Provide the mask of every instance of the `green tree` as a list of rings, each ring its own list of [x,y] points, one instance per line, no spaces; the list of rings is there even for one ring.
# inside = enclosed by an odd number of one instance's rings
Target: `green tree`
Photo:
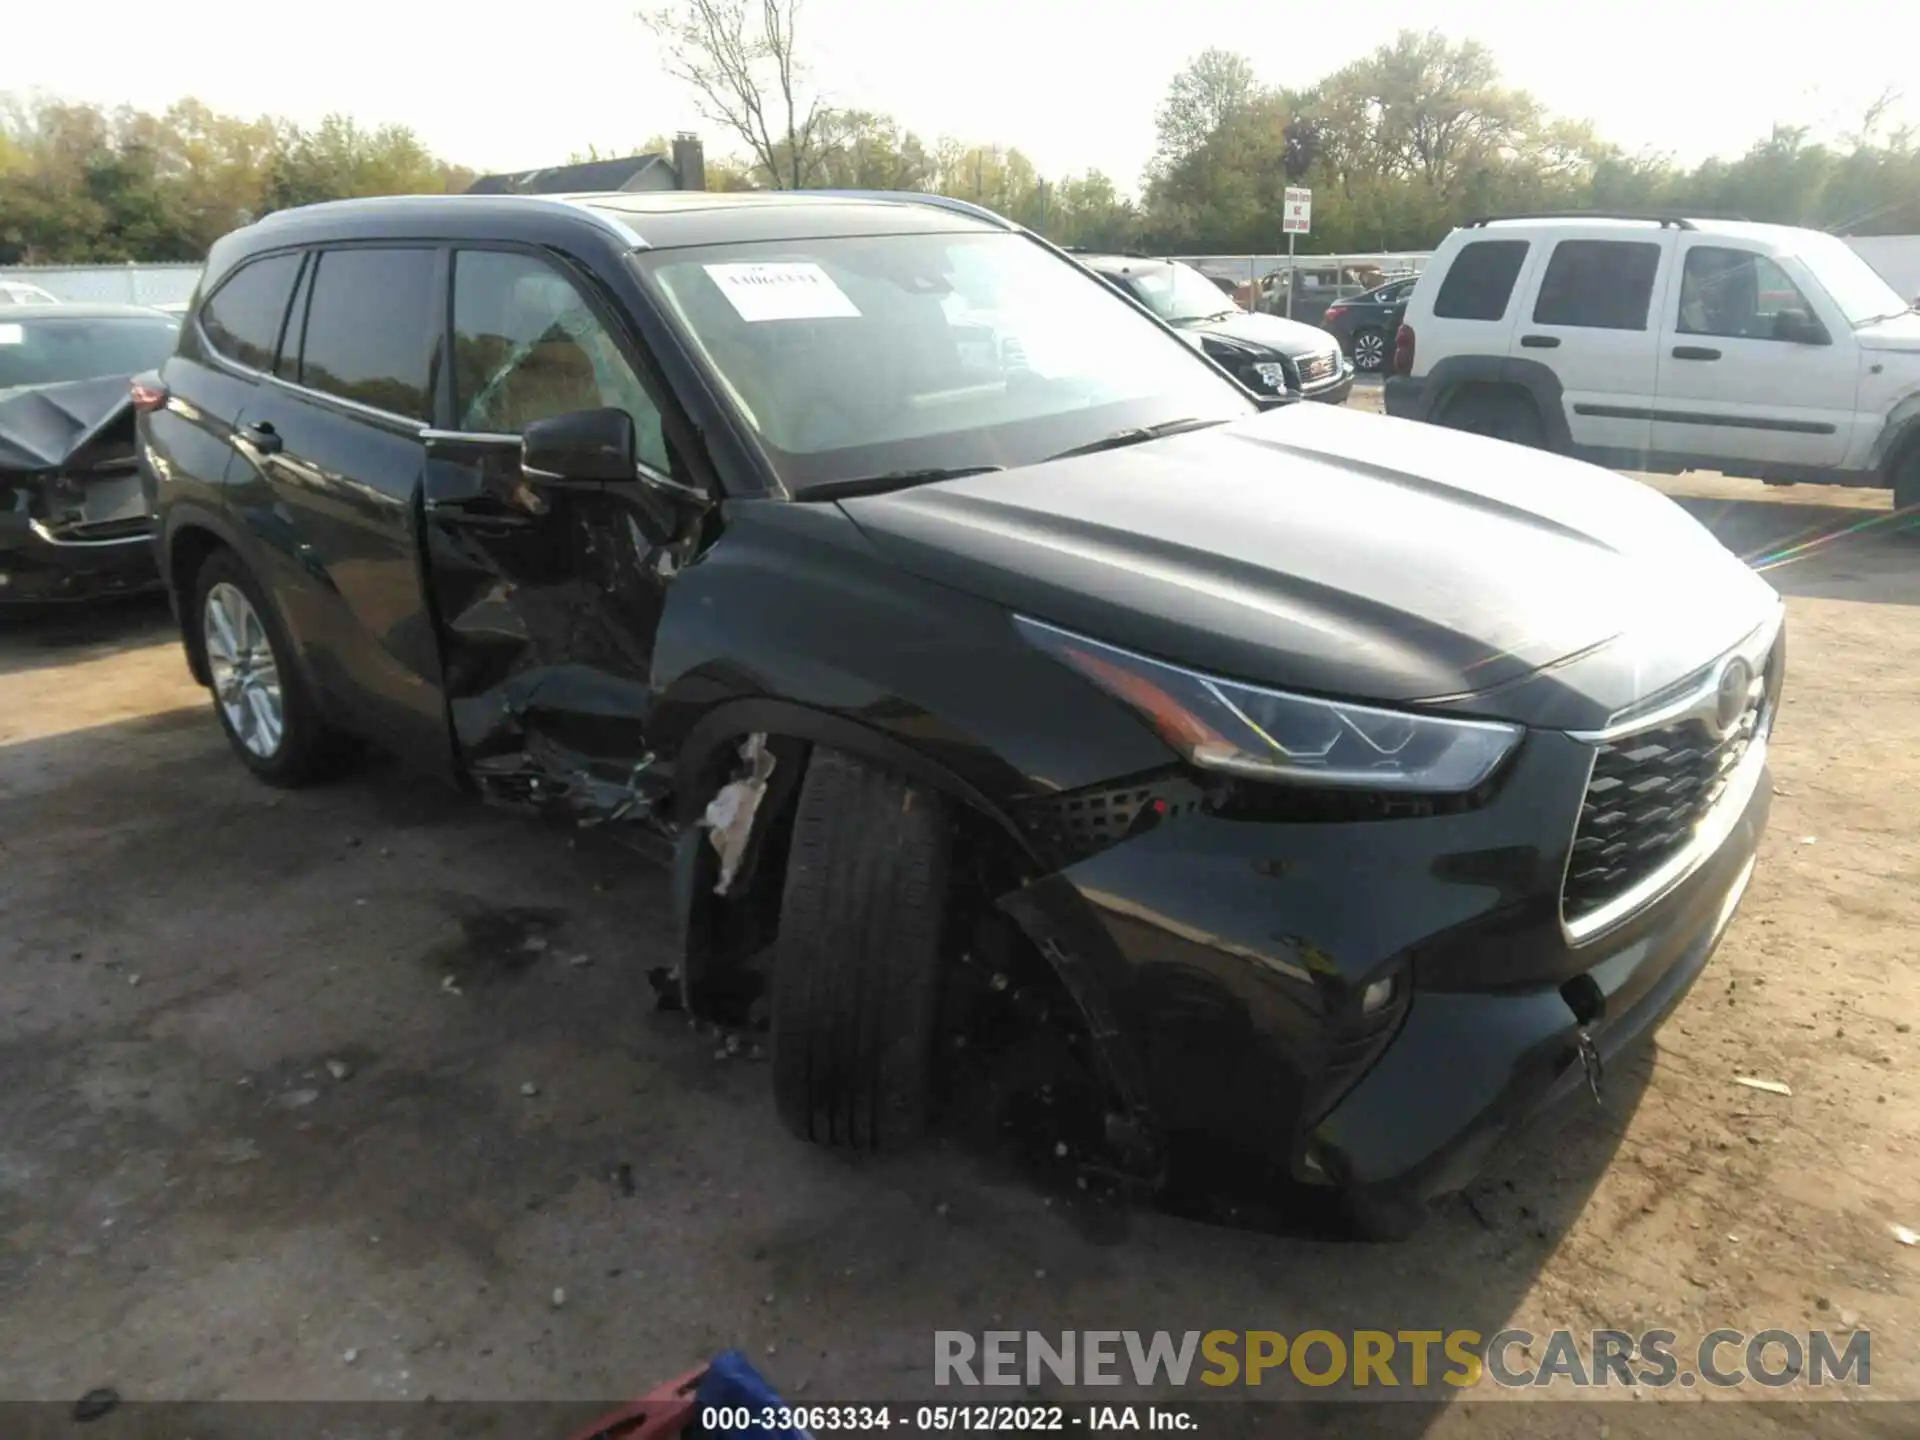
[[[281,125],[275,150],[268,162],[264,201],[271,210],[345,197],[386,194],[437,193],[466,188],[472,173],[447,165],[429,153],[409,128],[390,124],[368,131],[347,116],[329,115],[311,130],[289,124]]]
[[[1252,63],[1243,55],[1212,47],[1198,54],[1175,76],[1156,114],[1156,148],[1150,169],[1155,174],[1195,151],[1212,135],[1247,107],[1260,93]]]

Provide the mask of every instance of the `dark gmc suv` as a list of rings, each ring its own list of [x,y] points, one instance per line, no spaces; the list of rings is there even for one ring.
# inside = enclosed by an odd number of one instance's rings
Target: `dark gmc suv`
[[[1462,1185],[1498,1137],[1656,1024],[1701,972],[1744,892],[1769,802],[1765,755],[1784,670],[1779,597],[1676,505],[1613,472],[1473,436],[1249,393],[1172,331],[1041,240],[975,207],[927,198],[674,194],[370,199],[278,213],[216,244],[174,356],[135,386],[159,552],[187,652],[240,761],[276,785],[314,778],[365,736],[496,801],[621,825],[673,861],[684,999],[698,1014],[768,1007],[778,1110],[802,1137],[859,1148],[911,1139],[941,1087],[941,1031],[961,971],[1028,974],[1074,1019],[1113,1153],[1150,1178],[1181,1154],[1223,1155],[1274,1184],[1338,1187],[1367,1231],[1405,1230],[1431,1196]]]

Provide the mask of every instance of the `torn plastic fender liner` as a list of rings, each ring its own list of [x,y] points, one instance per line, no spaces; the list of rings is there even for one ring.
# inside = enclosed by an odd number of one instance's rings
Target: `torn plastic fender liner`
[[[764,733],[751,733],[738,749],[743,771],[722,785],[707,805],[700,822],[719,858],[719,871],[712,893],[723,896],[728,894],[752,836],[755,820],[776,764]]]
[[[756,734],[781,755],[770,785],[773,796],[760,802],[755,819],[778,813],[803,774],[808,746],[825,745],[864,757],[935,790],[990,824],[1030,872],[1044,871],[1045,863],[1024,831],[983,793],[920,751],[847,717],[766,696],[731,701],[706,715],[684,738],[674,768],[681,790],[681,824],[674,864],[674,901],[682,947],[681,984],[687,1010],[697,1014],[709,1008],[708,983],[730,957],[717,955],[716,910],[752,891],[759,839],[768,827],[756,824],[728,896],[714,898],[719,855],[700,822],[709,796],[696,778],[710,775],[719,786],[740,778],[720,757],[736,757]],[[1156,1130],[1147,1105],[1142,1063],[1118,1023],[1111,999],[1125,974],[1124,962],[1111,955],[1111,943],[1069,881],[1049,875],[997,902],[1055,969],[1087,1025],[1101,1072],[1120,1108],[1111,1137],[1146,1167],[1158,1161]]]

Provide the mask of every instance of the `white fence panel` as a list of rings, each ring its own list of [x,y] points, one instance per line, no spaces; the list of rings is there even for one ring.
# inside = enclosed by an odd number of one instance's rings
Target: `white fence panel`
[[[36,285],[65,302],[152,305],[178,304],[190,299],[203,267],[198,264],[0,266],[0,279],[17,279]]]

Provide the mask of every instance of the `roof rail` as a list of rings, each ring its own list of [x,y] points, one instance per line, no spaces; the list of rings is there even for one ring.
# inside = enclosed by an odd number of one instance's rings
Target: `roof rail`
[[[1655,223],[1665,228],[1689,231],[1697,229],[1694,219],[1715,219],[1731,221],[1745,221],[1746,217],[1733,215],[1716,216],[1699,214],[1689,218],[1670,212],[1643,212],[1600,210],[1562,210],[1482,216],[1462,221],[1459,228],[1480,228],[1499,221],[1513,221],[1595,219],[1634,220]]]
[[[964,214],[1004,229],[1018,228],[1012,221],[982,206],[952,197],[930,193],[863,189],[813,189],[791,192],[796,193],[871,201],[920,204]]]

